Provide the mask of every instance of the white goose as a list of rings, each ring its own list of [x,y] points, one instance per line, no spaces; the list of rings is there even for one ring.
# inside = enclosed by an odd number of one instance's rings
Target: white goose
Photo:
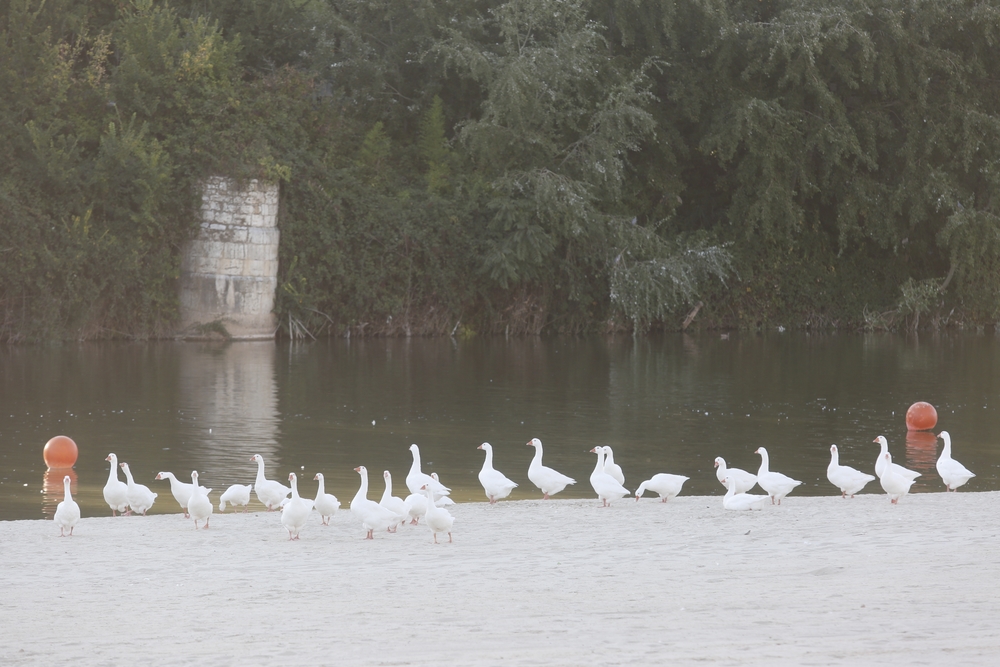
[[[116,512],[124,514],[128,509],[128,486],[118,478],[118,463],[116,454],[110,453],[105,461],[111,461],[111,466],[108,480],[103,489],[103,495],[105,500],[112,510],[112,515],[115,516]]]
[[[891,462],[891,457],[887,460],[884,455],[888,453],[888,446],[886,438],[880,435],[873,442],[880,444],[880,452],[875,465],[875,473],[881,480],[885,466],[888,465],[892,466],[895,472],[899,475],[908,480],[914,480],[921,475],[921,473],[908,469],[898,464]]]
[[[967,483],[975,474],[970,471],[963,465],[952,458],[951,453],[952,448],[950,434],[946,431],[941,431],[938,437],[944,441],[944,446],[941,454],[937,460],[936,465],[936,470],[946,485],[946,491],[954,491],[958,488]]]
[[[358,491],[350,504],[350,511],[362,521],[364,527],[367,531],[366,539],[373,539],[375,530],[386,530],[396,522],[396,514],[367,498],[368,484],[368,474],[365,466],[359,466],[354,469],[361,476],[361,483]]]
[[[883,458],[885,465],[882,466],[882,472],[879,477],[880,481],[882,487],[889,496],[892,504],[898,504],[898,500],[903,496],[907,494],[914,481],[913,479],[908,479],[899,473],[895,467],[893,467],[890,454],[886,452]]]
[[[715,457],[714,464],[717,470],[716,474],[717,478],[725,488],[727,485],[725,480],[727,476],[731,477],[735,487],[736,494],[749,492],[757,483],[757,476],[754,474],[739,468],[728,468],[726,462],[723,457]]]
[[[768,500],[769,496],[765,495],[756,495],[743,492],[736,493],[736,482],[735,478],[731,476],[727,476],[724,481],[727,487],[727,492],[723,498],[723,507],[727,510],[738,511],[761,510]]]
[[[169,481],[172,495],[181,507],[184,513],[184,518],[189,518],[187,507],[188,501],[191,495],[193,488],[192,484],[180,481],[176,477],[172,472],[159,472],[154,479],[161,480],[165,479]]]
[[[65,536],[72,536],[74,527],[79,520],[81,516],[79,505],[73,500],[71,492],[71,478],[67,475],[63,479],[64,489],[64,497],[63,501],[59,502],[54,513],[54,519],[56,523],[60,528],[60,537]],[[68,534],[64,532],[68,528]]]
[[[314,480],[318,481],[318,488],[316,497],[314,501],[314,507],[321,516],[322,525],[329,526],[332,518],[341,505],[340,501],[333,495],[325,492],[325,481],[323,473],[315,473]]]
[[[656,492],[664,503],[679,494],[683,485],[690,477],[664,473],[658,473],[649,479],[641,483],[635,493],[637,503],[646,490]]]
[[[422,490],[421,493],[408,495],[404,500],[404,506],[411,525],[418,525],[419,519],[425,515],[427,510],[427,498]]]
[[[509,479],[493,467],[493,450],[490,443],[484,442],[477,448],[485,451],[485,459],[481,470],[477,476],[491,505],[503,498],[507,497],[518,484]]]
[[[610,500],[617,499],[629,494],[629,491],[625,488],[614,478],[604,472],[604,447],[598,446],[589,451],[597,454],[597,464],[590,476],[590,482],[594,490],[602,501],[602,507],[610,506]]]
[[[385,485],[385,490],[378,504],[391,512],[396,516],[396,522],[390,528],[390,532],[395,532],[398,525],[404,522],[409,518],[407,509],[404,500],[392,495],[392,479],[391,474],[387,469],[383,473]]]
[[[309,499],[304,499],[299,496],[297,485],[297,476],[293,471],[288,477],[291,487],[291,498],[283,504],[281,511],[281,522],[289,534],[289,540],[298,540],[300,531],[305,524],[313,508],[313,501]]]
[[[416,444],[411,444],[409,448],[413,459],[410,470],[405,479],[406,486],[412,494],[421,493],[422,486],[426,485],[432,490],[435,500],[450,494],[450,489],[442,485],[439,481],[421,471],[421,460],[419,448]]]
[[[425,493],[428,506],[427,511],[425,515],[426,523],[432,532],[434,543],[437,544],[437,534],[447,532],[449,539],[449,543],[453,542],[452,535],[452,530],[454,522],[454,517],[446,509],[435,506],[433,502],[433,495],[429,486],[425,485],[422,490]]]
[[[757,484],[771,497],[772,503],[780,505],[783,498],[802,482],[791,478],[781,473],[770,471],[768,454],[766,448],[760,446],[755,452],[761,456],[761,463],[757,475]]]
[[[147,510],[151,508],[158,494],[151,491],[147,486],[135,483],[128,464],[125,461],[119,464],[125,474],[127,481],[127,493],[130,510],[145,515]]]
[[[574,479],[542,464],[543,447],[541,442],[537,437],[525,444],[535,448],[535,454],[529,466],[527,475],[530,481],[543,492],[543,499],[547,500],[552,495],[559,493],[568,485],[577,483]]]
[[[852,467],[839,464],[839,455],[837,446],[834,444],[830,446],[831,460],[827,469],[827,478],[831,483],[842,491],[842,498],[846,498],[848,494],[853,498],[855,494],[859,492],[870,482],[874,480],[875,476],[864,473]]]
[[[209,529],[209,519],[213,512],[213,506],[208,496],[212,489],[199,486],[197,471],[192,471],[191,475],[192,481],[192,493],[188,501],[188,512],[191,518],[194,520],[196,529],[198,529],[198,521],[204,520],[204,529]]]
[[[615,463],[613,451],[610,446],[604,446],[605,459],[604,472],[612,477],[622,485],[625,485],[625,476],[620,466]]]
[[[264,472],[264,461],[262,455],[256,454],[250,460],[256,462],[258,466],[258,470],[254,486],[256,494],[261,503],[270,511],[280,508],[283,502],[290,492],[290,488],[274,480],[266,479]]]
[[[245,485],[235,484],[228,487],[220,496],[219,511],[224,512],[228,501],[234,507],[239,506],[244,506],[244,513],[248,512],[248,507],[251,497],[252,485]]]

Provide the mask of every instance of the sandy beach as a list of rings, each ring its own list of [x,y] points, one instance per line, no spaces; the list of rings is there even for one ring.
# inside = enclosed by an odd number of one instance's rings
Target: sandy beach
[[[629,498],[602,509],[595,499],[456,504],[454,543],[434,544],[424,525],[366,540],[359,522],[343,509],[326,528],[315,514],[296,542],[290,542],[277,513],[215,514],[207,531],[178,515],[81,519],[72,538],[62,538],[54,521],[0,521],[3,593],[0,597],[0,665],[289,665],[647,665],[651,664],[774,665],[994,665],[1000,657],[1000,556],[997,521],[1000,493],[911,494],[892,507],[885,495],[871,493],[854,498],[789,496],[782,506],[751,513],[724,511],[719,497],[679,497],[665,504],[648,497],[637,503]]]

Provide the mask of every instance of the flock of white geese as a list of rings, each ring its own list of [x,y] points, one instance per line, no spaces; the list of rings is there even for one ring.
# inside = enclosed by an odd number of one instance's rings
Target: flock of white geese
[[[384,470],[385,489],[379,502],[368,499],[368,471],[363,465],[353,469],[360,474],[360,486],[349,507],[367,532],[366,539],[373,539],[376,531],[394,532],[402,523],[418,524],[422,518],[437,544],[439,534],[447,533],[450,543],[454,518],[446,507],[455,503],[449,497],[450,489],[442,484],[436,475],[422,472],[419,447],[415,444],[409,446],[413,461],[405,480],[409,495],[404,498],[394,496],[391,474]],[[327,525],[342,503],[324,488],[324,476],[317,472],[318,491],[314,499],[300,497],[295,472],[288,474],[289,486],[265,476],[264,458],[257,453],[251,459],[259,467],[253,484],[229,486],[219,497],[219,512],[224,512],[228,504],[248,510],[252,490],[269,511],[280,511],[280,519],[291,540],[295,540],[315,509],[323,524]],[[762,458],[756,474],[728,466],[722,457],[715,458],[716,476],[727,489],[722,504],[726,510],[761,510],[768,501],[777,504],[802,482],[769,468],[768,451],[762,446],[755,451]],[[826,477],[846,498],[859,492],[877,477],[893,505],[908,492],[919,473],[892,462],[885,436],[875,438],[881,449],[872,475],[839,463],[838,447],[833,444]],[[113,514],[145,514],[152,507],[158,494],[142,484],[136,483],[126,462],[119,463],[113,452],[105,459],[112,464],[102,493]],[[198,472],[192,470],[190,483],[183,482],[170,472],[159,472],[155,479],[169,481],[171,492],[187,518],[193,519],[196,527],[208,528],[214,508],[209,496],[212,490],[199,485]],[[615,463],[611,446],[597,446],[590,450],[598,459],[589,480],[603,507],[630,494],[621,467]],[[526,444],[536,449],[526,475],[547,500],[577,481],[542,464],[542,443],[537,437]],[[505,498],[519,485],[494,468],[492,446],[486,442],[477,447],[486,453],[478,478],[491,505]],[[975,475],[951,457],[951,438],[946,430],[937,435],[945,444],[935,466],[948,492],[956,490]],[[660,473],[641,483],[634,493],[637,502],[646,491],[656,492],[663,503],[678,495],[688,476]],[[64,499],[53,514],[62,536],[71,534],[80,517],[80,508],[71,495],[69,475],[64,478]],[[766,495],[748,493],[755,485],[766,491]],[[125,472],[125,483],[118,478],[118,468]]]

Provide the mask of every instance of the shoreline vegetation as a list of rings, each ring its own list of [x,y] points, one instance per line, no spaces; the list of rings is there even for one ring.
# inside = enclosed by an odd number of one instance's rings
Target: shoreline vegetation
[[[983,517],[993,516],[999,492],[911,494],[892,506],[884,494],[868,493],[853,498],[789,496],[781,505],[754,512],[724,511],[720,497],[679,496],[664,504],[653,498],[616,502],[604,509],[596,499],[477,502],[455,504],[454,543],[433,544],[427,526],[406,526],[368,541],[358,520],[342,509],[325,528],[315,512],[292,543],[276,512],[215,513],[208,530],[196,530],[181,514],[81,519],[73,537],[60,538],[55,521],[0,521],[7,603],[1,610],[0,662],[10,665],[126,665],[143,653],[163,665],[238,664],[280,661],[293,652],[300,661],[349,665],[388,664],[518,665],[641,664],[656,662],[769,665],[955,662],[965,665],[993,665],[1000,642],[995,620],[1000,591],[1000,564],[995,557],[995,531]]]
[[[854,330],[996,329],[1000,311],[1000,91],[993,67],[1000,12],[991,2],[890,0],[873,6],[848,0],[682,0],[482,0],[475,2],[240,0],[108,3],[77,0],[13,0],[0,5],[0,342],[170,338],[176,333],[181,250],[197,231],[200,184],[213,175],[280,184],[277,335],[286,337],[527,335],[695,329],[756,331],[769,329]]]

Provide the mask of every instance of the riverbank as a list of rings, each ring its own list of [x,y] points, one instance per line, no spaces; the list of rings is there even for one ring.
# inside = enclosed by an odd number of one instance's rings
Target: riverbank
[[[456,504],[454,543],[433,544],[426,526],[408,526],[365,542],[359,521],[342,509],[327,528],[314,515],[296,543],[289,541],[276,513],[214,514],[208,531],[177,515],[82,519],[71,538],[60,538],[54,521],[0,521],[3,593],[0,597],[0,664],[9,665],[75,664],[80,665],[227,665],[306,664],[369,665],[631,665],[665,663],[801,665],[806,664],[993,664],[1000,653],[1000,565],[996,516],[1000,493],[911,494],[892,507],[884,494],[865,494],[848,501],[837,497],[788,497],[783,505],[752,513],[724,512],[720,497],[681,496],[663,505],[652,498],[620,501],[607,510],[591,499]]]

